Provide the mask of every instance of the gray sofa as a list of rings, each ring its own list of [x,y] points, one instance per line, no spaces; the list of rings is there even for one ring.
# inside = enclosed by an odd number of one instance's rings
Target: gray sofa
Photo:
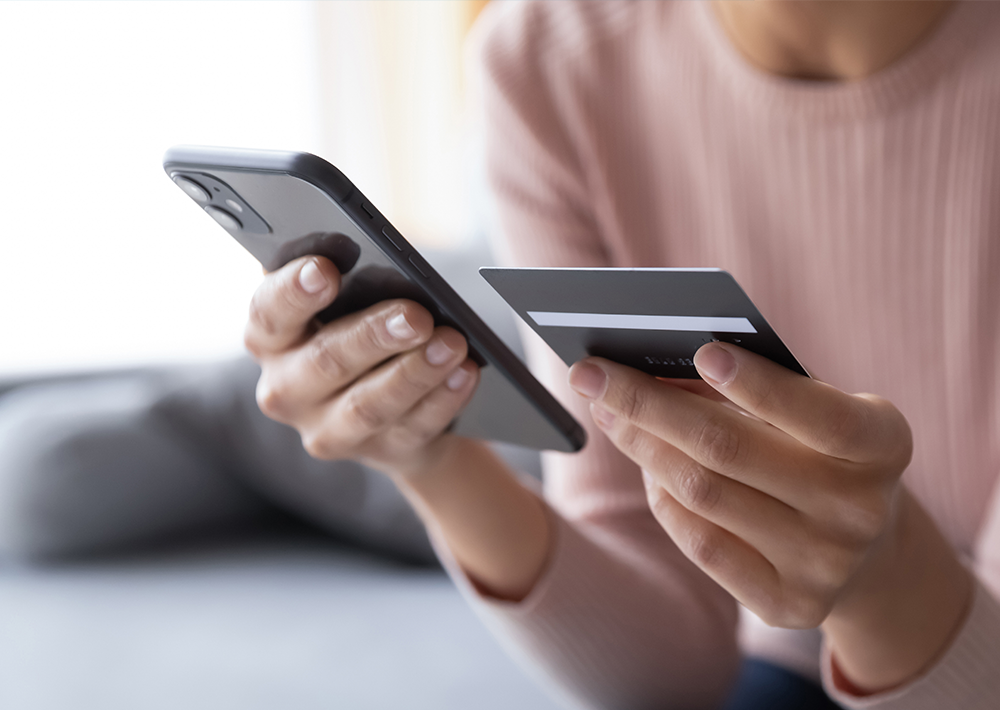
[[[399,548],[391,540],[408,518],[390,506],[380,522],[343,525],[308,507],[308,496],[256,484],[252,474],[240,483],[250,503],[233,505],[232,516],[211,517],[211,494],[191,503],[189,520],[182,525],[166,525],[156,519],[155,501],[184,492],[154,491],[145,505],[142,472],[113,485],[97,477],[85,487],[58,479],[28,496],[9,483],[32,466],[36,477],[85,455],[107,463],[131,448],[150,459],[148,466],[170,466],[177,451],[196,451],[201,442],[240,453],[240,442],[225,440],[227,419],[251,408],[252,390],[234,392],[225,406],[203,407],[188,427],[168,426],[170,437],[152,443],[121,438],[146,407],[140,394],[183,381],[185,376],[141,369],[115,373],[92,373],[0,380],[0,611],[0,708],[22,710],[189,708],[257,710],[277,708],[555,708],[558,703],[508,657],[480,623],[438,566],[424,562],[426,540]],[[490,261],[483,246],[471,246],[462,251],[427,255],[507,342],[516,345],[517,336],[507,307],[480,280],[474,268]],[[110,532],[86,537],[125,508],[133,509],[135,535],[116,546]],[[76,519],[87,497],[122,495],[119,504],[82,522]],[[274,430],[275,445],[255,441],[263,453],[246,465],[295,443],[294,432]],[[537,455],[514,447],[501,450],[522,470],[538,473]],[[87,420],[104,424],[81,429],[66,444],[62,422]],[[364,495],[382,490],[379,477],[368,477]],[[189,390],[212,400],[212,390],[188,381]],[[194,463],[177,468],[179,479],[199,471]],[[235,455],[218,465],[238,468],[241,458]],[[53,491],[77,491],[52,504]]]

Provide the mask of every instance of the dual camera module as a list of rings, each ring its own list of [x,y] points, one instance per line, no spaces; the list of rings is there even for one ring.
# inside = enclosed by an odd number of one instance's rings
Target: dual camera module
[[[217,222],[229,232],[243,231],[260,234],[267,234],[272,232],[267,224],[239,195],[226,184],[210,175],[199,173],[172,172],[170,177],[183,191],[197,203]]]

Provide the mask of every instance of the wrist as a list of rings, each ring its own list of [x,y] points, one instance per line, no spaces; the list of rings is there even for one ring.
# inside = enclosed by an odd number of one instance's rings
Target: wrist
[[[369,464],[385,472],[404,493],[408,487],[420,486],[422,480],[442,475],[447,476],[452,469],[462,468],[461,455],[456,452],[463,447],[463,438],[446,432],[440,435],[419,450],[411,452],[403,458],[390,462]]]
[[[880,545],[859,571],[855,581],[838,602],[822,627],[834,661],[834,680],[848,693],[861,695],[884,691],[908,682],[934,663],[948,647],[965,617],[973,589],[972,578],[926,512],[904,489],[900,495],[898,511],[893,524]]]
[[[530,592],[546,566],[553,537],[544,503],[520,483],[507,466],[487,445],[479,441],[446,434],[450,441],[441,441],[441,448],[427,464],[415,465],[395,482],[422,518],[448,547],[452,556],[477,588],[489,596],[512,601],[523,599]]]

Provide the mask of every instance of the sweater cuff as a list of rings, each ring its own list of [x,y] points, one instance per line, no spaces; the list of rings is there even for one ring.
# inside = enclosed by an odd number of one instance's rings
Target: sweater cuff
[[[822,665],[823,685],[830,697],[845,708],[856,709],[871,708],[879,710],[980,710],[995,708],[1000,694],[1000,605],[977,578],[972,606],[962,627],[950,646],[934,665],[906,685],[885,692],[863,697],[853,695],[837,687],[833,678],[832,653],[824,643]]]

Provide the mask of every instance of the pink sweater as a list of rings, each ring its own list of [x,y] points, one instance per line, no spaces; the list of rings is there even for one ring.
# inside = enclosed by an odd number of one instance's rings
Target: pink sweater
[[[827,85],[780,78],[756,71],[732,48],[706,3],[536,3],[492,7],[480,28],[490,174],[505,240],[503,258],[517,265],[721,267],[731,271],[811,373],[845,391],[878,393],[896,403],[912,425],[916,454],[903,479],[978,577],[974,606],[947,652],[912,683],[882,695],[857,699],[832,686],[819,632],[773,630],[739,612],[734,600],[682,556],[648,511],[640,473],[591,423],[585,405],[566,385],[566,366],[536,341],[529,346],[534,370],[588,428],[591,442],[579,455],[547,454],[545,490],[557,532],[555,550],[542,580],[523,603],[511,604],[478,597],[452,564],[453,574],[496,633],[540,671],[589,707],[714,707],[725,693],[743,651],[822,678],[828,692],[846,707],[953,710],[1000,706],[1000,404],[1000,4],[961,3],[928,39],[891,67],[863,81]]]

